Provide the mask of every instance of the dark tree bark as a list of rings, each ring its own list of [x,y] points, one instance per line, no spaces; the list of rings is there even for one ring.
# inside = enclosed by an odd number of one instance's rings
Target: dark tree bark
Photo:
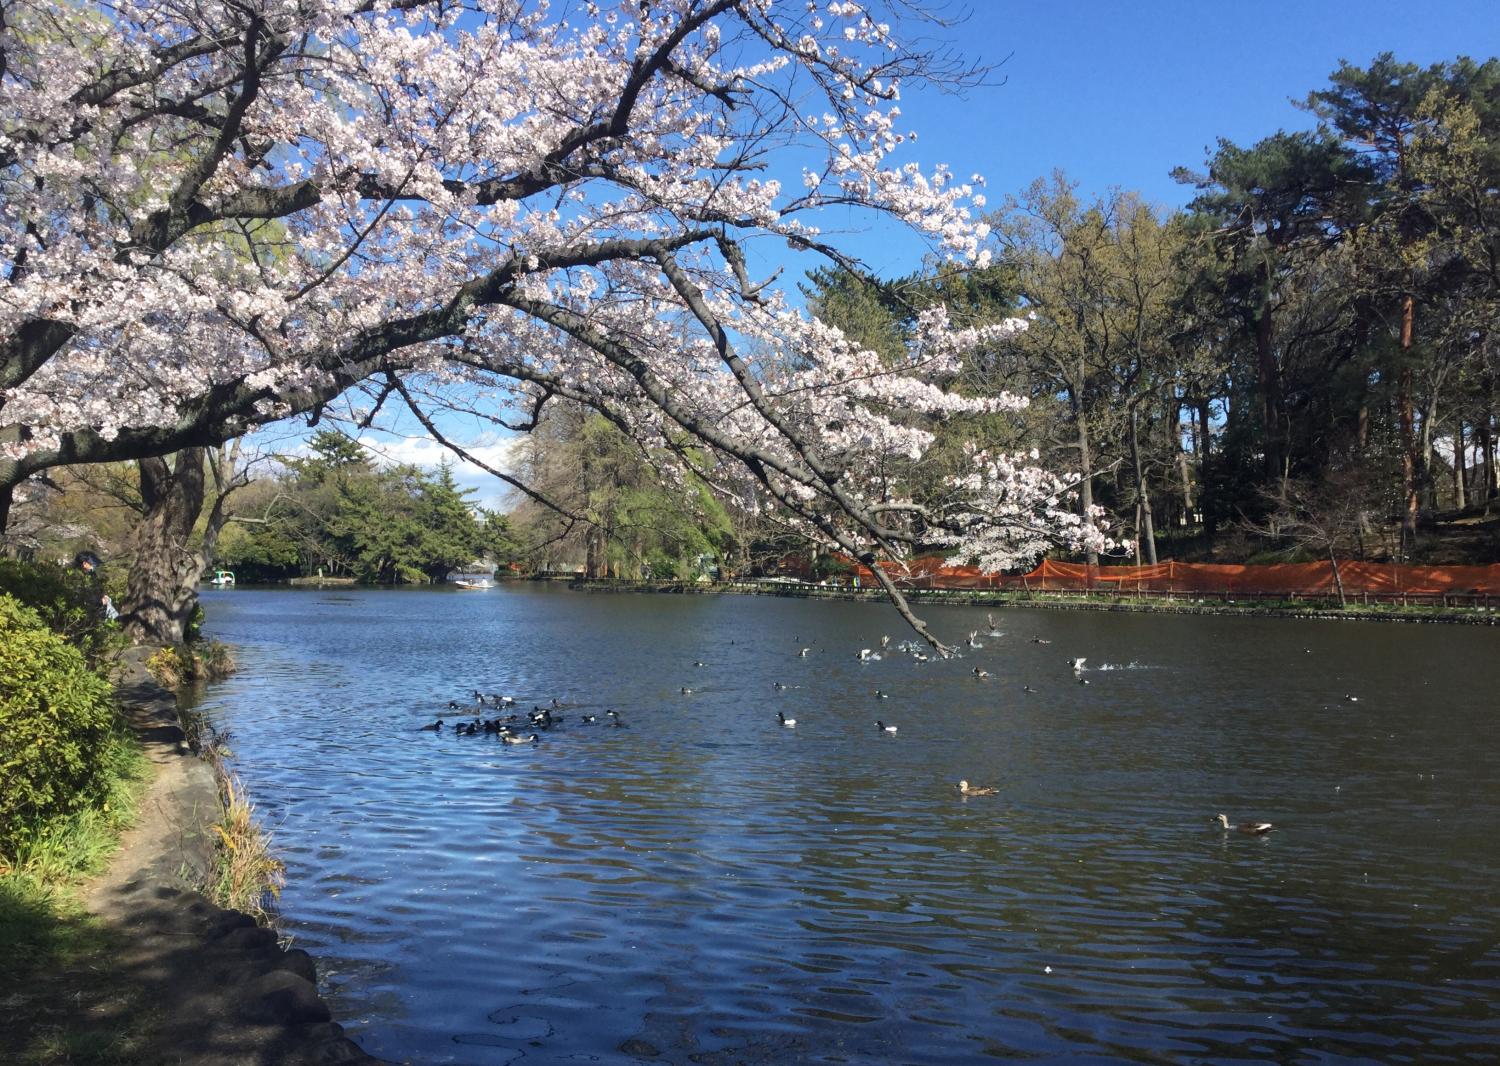
[[[1407,295],[1403,300],[1400,342],[1403,360],[1398,379],[1398,412],[1402,461],[1403,503],[1401,526],[1401,546],[1409,550],[1414,544],[1420,505],[1418,492],[1419,482],[1419,458],[1416,434],[1413,394],[1413,372],[1408,359],[1413,338],[1414,304],[1413,296]]]
[[[1199,505],[1203,512],[1205,534],[1211,542],[1217,531],[1217,520],[1210,497],[1210,480],[1206,473],[1211,456],[1210,416],[1210,403],[1208,399],[1200,399],[1197,404],[1199,452]]]
[[[1453,466],[1454,480],[1455,503],[1457,510],[1462,510],[1467,506],[1466,495],[1466,448],[1464,428],[1462,419],[1457,419],[1454,434],[1454,462]]]
[[[1261,395],[1265,448],[1264,470],[1267,483],[1285,478],[1285,435],[1282,424],[1283,413],[1281,376],[1275,349],[1273,306],[1269,265],[1263,263],[1259,269],[1257,281],[1261,289],[1261,299],[1255,323],[1255,335],[1258,387]]]
[[[136,536],[136,554],[128,578],[122,623],[135,640],[180,645],[197,602],[197,587],[202,574],[203,556],[188,545],[204,503],[206,484],[206,449],[192,448],[178,452],[170,468],[165,457],[144,458],[139,463],[143,512]]]
[[[1132,406],[1129,413],[1129,439],[1132,456],[1137,504],[1143,519],[1138,524],[1137,534],[1139,543],[1137,557],[1141,559],[1140,547],[1144,547],[1145,561],[1150,565],[1157,565],[1157,555],[1154,536],[1154,523],[1150,500],[1144,478],[1139,446],[1136,408]]]

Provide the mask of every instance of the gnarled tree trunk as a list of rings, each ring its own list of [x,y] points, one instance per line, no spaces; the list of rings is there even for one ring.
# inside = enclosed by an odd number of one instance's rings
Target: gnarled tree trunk
[[[194,527],[201,513],[205,497],[206,448],[190,448],[176,453],[171,467],[163,456],[139,460],[143,512],[136,534],[135,559],[129,572],[122,622],[132,637],[141,641],[181,644],[198,599],[197,587],[203,571],[203,555],[189,546]]]

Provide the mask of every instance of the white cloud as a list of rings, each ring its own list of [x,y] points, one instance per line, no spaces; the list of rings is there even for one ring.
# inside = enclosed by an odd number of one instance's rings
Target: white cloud
[[[507,505],[508,486],[482,468],[461,458],[430,437],[395,437],[383,434],[365,433],[358,439],[379,462],[394,464],[409,464],[428,471],[436,470],[445,459],[452,464],[455,479],[461,487],[476,490],[470,501],[493,510]],[[490,467],[505,473],[513,472],[524,438],[518,435],[464,444],[465,450]]]

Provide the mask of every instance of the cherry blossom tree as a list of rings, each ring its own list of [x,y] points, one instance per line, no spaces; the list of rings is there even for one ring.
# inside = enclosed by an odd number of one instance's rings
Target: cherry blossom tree
[[[950,388],[965,354],[1019,325],[954,330],[940,308],[927,314],[895,365],[796,308],[751,266],[773,242],[852,265],[818,226],[827,208],[859,208],[917,229],[939,255],[983,264],[986,233],[977,183],[898,159],[914,136],[902,130],[899,100],[907,85],[972,81],[976,71],[905,43],[908,3],[670,0],[556,5],[520,0],[123,0],[111,4],[16,0],[0,17],[0,523],[14,486],[51,465],[146,457],[223,442],[272,419],[310,415],[357,386],[372,391],[371,418],[387,404],[409,406],[436,437],[446,437],[433,405],[457,403],[501,426],[524,430],[558,397],[591,406],[654,452],[674,455],[742,495],[747,482],[812,533],[861,558],[902,558],[920,541],[1004,567],[1054,543],[1102,547],[1100,531],[1069,516],[1067,478],[1040,472],[1023,457],[975,455],[973,471],[949,484],[951,507],[893,499],[874,473],[882,456],[920,457],[944,416],[1016,406],[1013,397],[962,397]],[[888,581],[898,608],[926,635]]]

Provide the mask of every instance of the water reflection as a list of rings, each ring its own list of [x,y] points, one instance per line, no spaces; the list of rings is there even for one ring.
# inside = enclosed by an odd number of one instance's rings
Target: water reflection
[[[1022,1056],[1065,1061],[1490,1061],[1495,1044],[1500,904],[1495,892],[1496,736],[1488,721],[1500,671],[1491,630],[1036,612],[1003,614],[998,636],[954,663],[857,659],[896,623],[879,605],[704,597],[599,596],[507,588],[491,592],[212,593],[210,633],[238,645],[246,670],[208,696],[290,870],[283,906],[289,932],[319,959],[336,1011],[374,1055],[423,1062],[475,1063],[661,1060],[679,1062],[950,1062]],[[514,693],[523,707],[560,699],[566,722],[534,748],[414,730],[474,690]],[[1285,826],[1267,839],[1220,833],[1208,821],[1217,811]],[[938,630],[958,639],[985,623],[983,609],[932,610]],[[577,716],[618,707],[629,729],[581,725]],[[961,798],[958,778],[999,786],[998,796]],[[875,718],[900,723],[898,736],[881,736]],[[1071,664],[1087,656],[1084,687]]]

